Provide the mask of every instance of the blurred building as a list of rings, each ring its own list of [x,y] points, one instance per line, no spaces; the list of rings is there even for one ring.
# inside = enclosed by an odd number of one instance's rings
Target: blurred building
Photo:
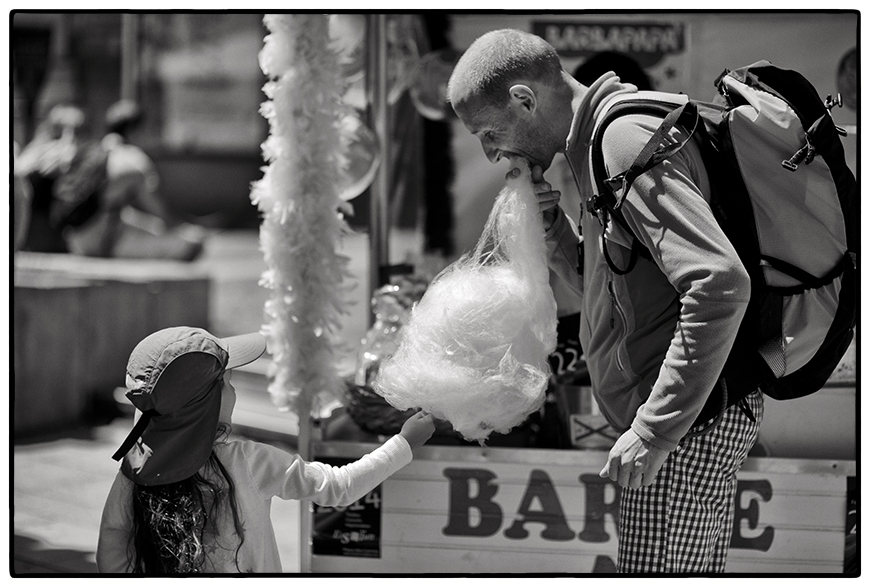
[[[132,98],[142,103],[147,117],[134,139],[154,159],[162,180],[161,194],[170,205],[208,224],[219,226],[256,225],[256,212],[248,198],[250,182],[260,176],[261,156],[259,146],[269,129],[258,112],[264,78],[256,59],[265,33],[258,14],[171,14],[69,13],[14,13],[12,21],[12,53],[15,124],[14,140],[25,145],[39,122],[52,105],[71,101],[86,111],[85,135],[95,139],[103,134],[105,109],[120,98]]]
[[[259,111],[265,79],[256,59],[266,33],[260,13],[37,13],[15,12],[12,19],[14,139],[23,146],[43,114],[55,103],[74,100],[88,112],[87,132],[100,133],[104,109],[120,97],[139,99],[149,113],[137,142],[157,161],[166,200],[206,224],[222,226],[256,226],[256,212],[248,200],[250,182],[260,177],[262,161],[259,146],[269,130]],[[601,50],[625,53],[645,70],[655,89],[689,94],[700,99],[711,99],[715,91],[712,82],[725,67],[738,67],[763,58],[801,71],[824,93],[855,87],[854,67],[851,83],[839,83],[842,62],[857,47],[857,16],[853,13],[793,12],[596,13],[520,13],[390,15],[393,32],[405,35],[397,47],[420,54],[449,45],[459,53],[482,33],[496,28],[513,27],[541,34],[557,47],[569,72]],[[396,91],[392,105],[395,168],[405,175],[395,177],[391,205],[392,222],[407,228],[425,224],[428,239],[444,249],[460,252],[473,246],[506,171],[481,157],[477,143],[455,119],[433,125],[417,114],[406,92]],[[854,91],[844,97],[845,107],[834,112],[838,125],[857,130]],[[445,142],[457,169],[444,172],[444,155],[430,152],[433,141]],[[437,185],[433,196],[423,177],[453,180],[460,188],[452,199],[447,185]],[[354,201],[356,227],[366,225],[368,209],[365,195]],[[850,164],[855,170],[857,143],[854,131],[843,141]],[[445,202],[456,219],[455,242],[441,242],[439,232],[454,232],[452,216],[443,216]],[[397,76],[397,90],[407,79]]]
[[[208,226],[231,228],[258,226],[257,210],[249,201],[250,182],[261,178],[263,162],[260,146],[269,133],[268,124],[259,112],[266,80],[257,60],[267,31],[259,13],[78,13],[14,12],[11,33],[14,120],[13,139],[25,146],[50,108],[58,103],[75,103],[88,115],[82,134],[93,139],[103,134],[105,109],[120,98],[136,99],[145,109],[145,122],[132,139],[155,161],[161,180],[161,195],[169,205],[192,220]],[[422,196],[422,120],[401,85],[408,79],[396,79],[390,107],[396,145],[393,151],[397,171],[390,207],[394,224],[412,228],[420,221],[419,200]],[[423,50],[429,45],[421,17],[412,15],[392,15],[392,32],[403,40],[397,46]],[[366,226],[368,217],[367,193],[354,201],[353,226]]]

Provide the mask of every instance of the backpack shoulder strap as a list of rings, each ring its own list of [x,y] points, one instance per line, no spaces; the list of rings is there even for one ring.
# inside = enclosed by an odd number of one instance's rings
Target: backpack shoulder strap
[[[605,227],[601,237],[603,242],[608,220],[611,216],[633,238],[629,265],[625,268],[618,268],[612,261],[607,250],[606,243],[602,242],[605,259],[612,270],[620,276],[632,270],[639,255],[644,253],[648,259],[649,254],[640,243],[629,227],[620,209],[635,179],[681,150],[695,134],[701,118],[694,103],[690,101],[677,105],[657,100],[641,99],[625,99],[610,107],[599,122],[593,134],[591,150],[592,170],[598,193],[587,202],[587,209],[600,220]],[[603,139],[606,128],[618,118],[632,114],[642,114],[663,117],[663,121],[650,138],[628,169],[610,177],[604,161]],[[670,132],[677,124],[687,131],[686,139],[675,142],[667,140]]]

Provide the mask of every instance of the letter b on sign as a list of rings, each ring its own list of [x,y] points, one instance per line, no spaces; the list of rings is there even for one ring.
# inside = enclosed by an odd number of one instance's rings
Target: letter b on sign
[[[490,536],[496,533],[502,525],[502,508],[492,500],[498,490],[498,485],[492,483],[496,476],[490,471],[482,469],[472,469],[444,468],[444,474],[449,480],[449,515],[448,524],[443,530],[444,535],[471,536]],[[476,512],[477,523],[472,526],[472,512]],[[476,487],[473,496],[471,487]]]

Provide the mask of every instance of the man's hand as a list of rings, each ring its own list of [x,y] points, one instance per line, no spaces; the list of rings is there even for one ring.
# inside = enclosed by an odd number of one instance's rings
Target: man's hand
[[[559,190],[553,190],[551,185],[544,180],[542,167],[536,165],[531,168],[531,177],[533,184],[535,194],[538,201],[540,211],[543,215],[545,228],[549,228],[556,219],[557,209],[561,194]],[[520,172],[519,168],[512,168],[506,176],[508,180],[519,176]]]
[[[656,447],[638,436],[635,432],[629,429],[616,442],[609,454],[607,463],[598,475],[603,478],[609,478],[623,487],[637,488],[651,485],[670,452]]]

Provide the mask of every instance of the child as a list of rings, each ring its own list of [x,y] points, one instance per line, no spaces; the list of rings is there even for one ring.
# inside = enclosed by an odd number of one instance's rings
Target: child
[[[99,572],[111,573],[129,572],[155,574],[194,573],[280,573],[282,569],[270,516],[271,498],[308,499],[323,505],[350,505],[412,460],[412,449],[422,446],[435,430],[432,416],[419,413],[406,420],[400,433],[363,458],[340,468],[307,461],[277,448],[253,441],[227,441],[236,394],[230,382],[230,370],[253,361],[265,351],[265,338],[256,333],[220,339],[199,328],[177,327],[158,331],[138,343],[127,364],[127,396],[142,414],[114,458],[123,460],[104,507],[96,556]]]

